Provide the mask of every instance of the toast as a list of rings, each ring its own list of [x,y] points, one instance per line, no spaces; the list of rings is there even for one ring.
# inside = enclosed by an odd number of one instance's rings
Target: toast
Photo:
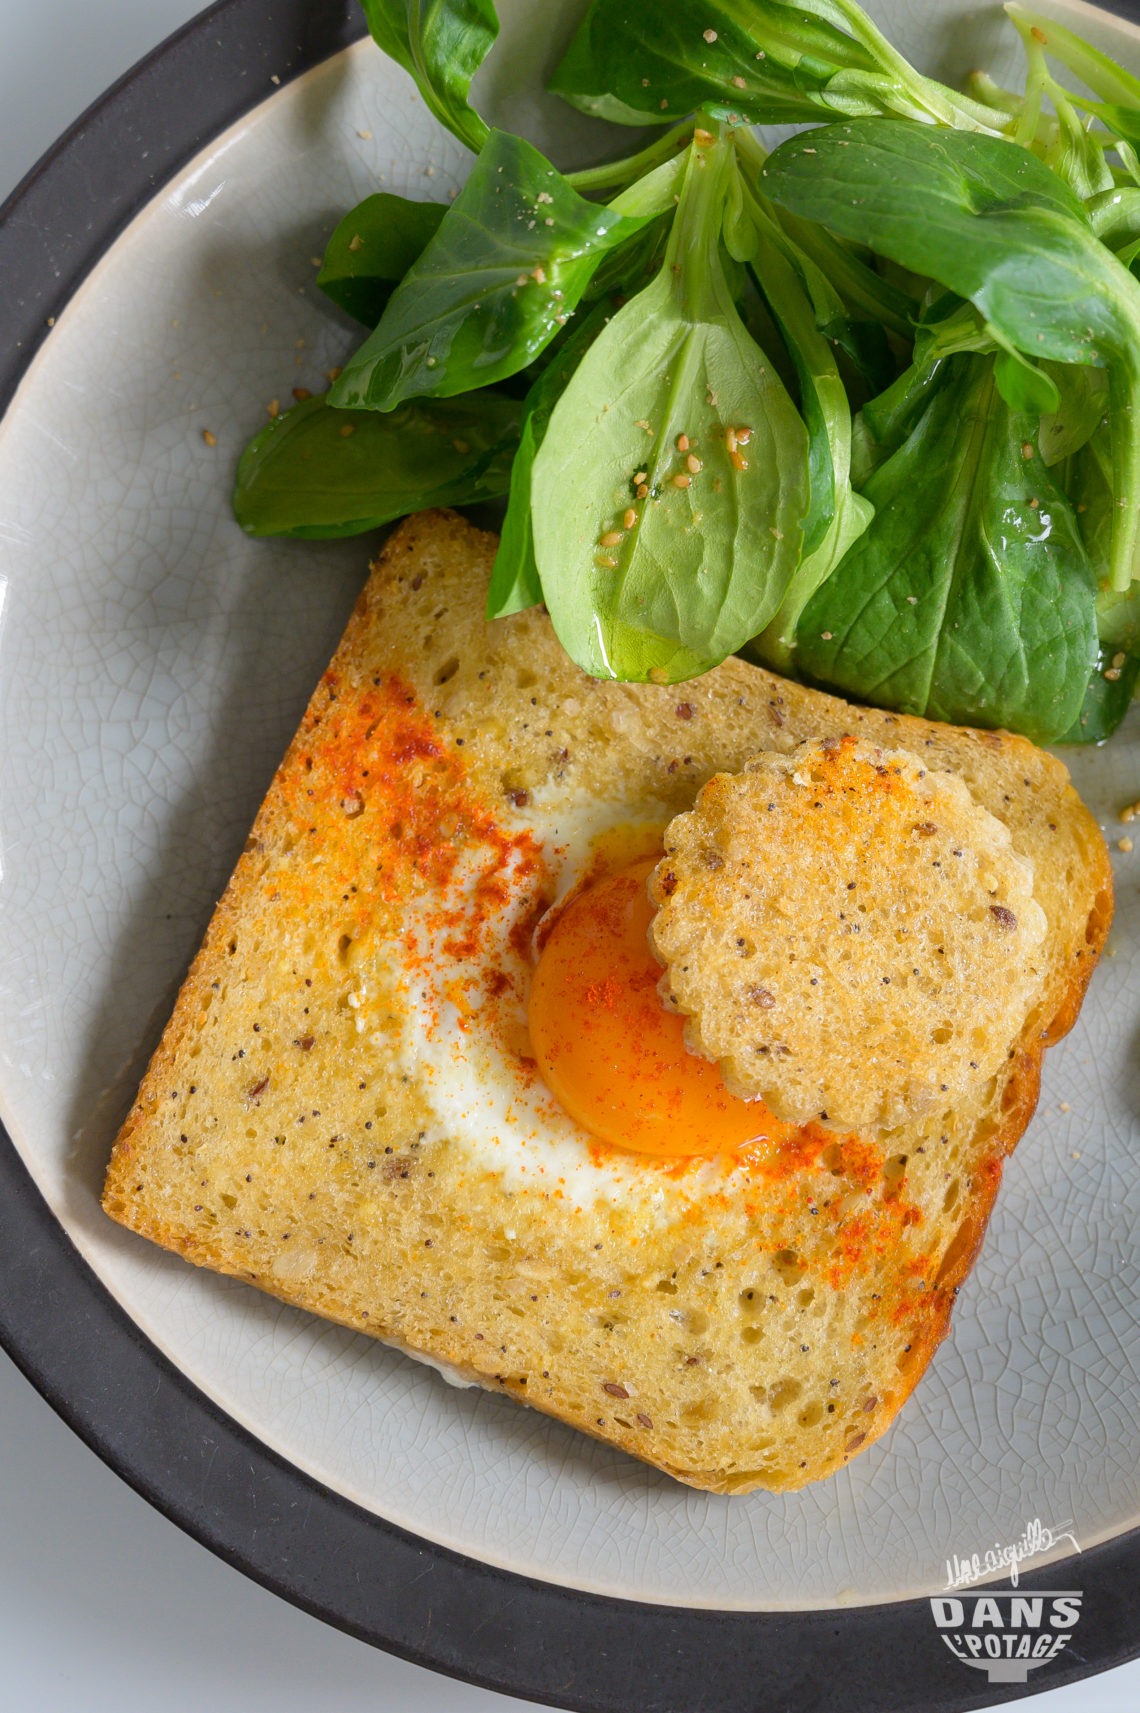
[[[272,785],[113,1150],[103,1201],[110,1216],[191,1261],[248,1281],[286,1301],[388,1341],[607,1440],[692,1485],[720,1492],[795,1488],[835,1471],[885,1430],[928,1363],[980,1242],[1007,1157],[1035,1108],[1042,1050],[1072,1025],[1111,920],[1111,876],[1103,843],[1060,763],[1022,739],[853,707],[734,659],[682,687],[595,682],[568,661],[541,608],[487,624],[482,616],[495,541],[450,513],[409,519],[388,541]],[[922,1115],[875,1135],[841,1134],[815,1122],[732,1157],[668,1161],[591,1144],[545,1096],[528,1054],[524,1009],[536,931],[548,909],[600,861],[660,852],[665,829],[716,773],[740,773],[755,757],[849,735],[953,775],[1006,827],[1047,923],[1034,993],[997,1070]]]

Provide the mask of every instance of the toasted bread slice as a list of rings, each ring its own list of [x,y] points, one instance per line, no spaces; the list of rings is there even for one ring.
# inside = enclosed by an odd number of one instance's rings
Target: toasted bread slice
[[[672,688],[594,682],[569,663],[541,609],[487,625],[482,614],[495,541],[449,513],[411,519],[389,540],[271,788],[114,1149],[103,1204],[114,1218],[185,1257],[450,1367],[620,1446],[690,1484],[720,1492],[793,1488],[832,1472],[884,1431],[927,1364],[980,1242],[1006,1157],[1034,1111],[1042,1049],[1072,1025],[1111,918],[1111,880],[1105,847],[1060,763],[1023,740],[856,708],[733,659],[695,682]],[[816,1123],[728,1159],[662,1160],[593,1145],[544,1093],[529,1056],[524,1013],[536,926],[549,906],[594,867],[649,854],[714,773],[738,773],[758,754],[843,736],[916,756],[958,779],[1008,830],[1047,922],[1036,991],[998,1069],[924,1115],[877,1135],[839,1135]]]

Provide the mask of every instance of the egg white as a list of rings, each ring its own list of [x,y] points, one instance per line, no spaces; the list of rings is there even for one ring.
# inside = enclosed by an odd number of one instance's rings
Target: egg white
[[[517,851],[499,871],[510,889],[508,906],[489,919],[481,918],[477,953],[461,959],[445,946],[456,934],[431,925],[431,899],[404,924],[411,951],[399,987],[402,1022],[398,1051],[403,1069],[413,1076],[433,1119],[427,1139],[463,1148],[476,1168],[498,1177],[509,1191],[527,1189],[586,1209],[604,1200],[664,1212],[665,1194],[657,1174],[646,1174],[644,1156],[598,1145],[549,1092],[533,1064],[511,1048],[524,1034],[533,961],[510,940],[530,901],[533,883],[524,880]],[[507,833],[529,831],[540,847],[556,901],[564,897],[588,868],[599,836],[629,824],[665,826],[670,814],[661,804],[608,801],[572,802],[551,793],[534,793],[528,806],[503,822]],[[458,908],[476,912],[476,885],[490,858],[485,847],[468,852],[451,888]],[[512,990],[492,999],[485,992],[487,970],[501,971],[512,980]],[[703,1168],[693,1173],[689,1189],[698,1193]],[[709,1161],[709,1178],[719,1169]]]

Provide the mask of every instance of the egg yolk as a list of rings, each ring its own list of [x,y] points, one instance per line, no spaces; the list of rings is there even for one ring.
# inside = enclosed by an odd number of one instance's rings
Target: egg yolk
[[[646,938],[653,914],[646,888],[656,860],[649,858],[611,875],[576,895],[558,917],[543,948],[532,986],[528,1020],[533,1051],[547,1086],[570,1115],[595,1137],[623,1148],[656,1155],[709,1155],[731,1151],[780,1127],[761,1102],[746,1102],[728,1093],[717,1066],[685,1049],[682,1017],[665,1009],[657,989],[662,972]]]

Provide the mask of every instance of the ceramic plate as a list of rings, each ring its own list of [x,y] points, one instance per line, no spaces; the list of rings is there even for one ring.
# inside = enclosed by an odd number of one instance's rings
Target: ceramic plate
[[[7,412],[0,427],[0,1111],[4,1119],[0,1318],[7,1344],[48,1395],[118,1469],[201,1538],[293,1600],[410,1658],[543,1700],[588,1708],[750,1707],[761,1670],[772,1688],[811,1685],[835,1706],[967,1706],[1003,1693],[946,1652],[927,1599],[945,1589],[947,1560],[1017,1542],[1036,1519],[1056,1536],[1022,1576],[1027,1585],[1082,1591],[1079,1644],[1028,1680],[1033,1689],[1118,1661],[1140,1646],[1140,1243],[1140,856],[1115,851],[1117,809],[1140,796],[1140,709],[1108,748],[1067,756],[1082,793],[1109,832],[1118,879],[1118,921],[1077,1030],[1048,1057],[1040,1111],[1010,1164],[982,1256],[959,1299],[951,1335],[890,1434],[834,1480],[794,1495],[701,1495],[544,1417],[482,1392],[453,1390],[425,1366],[152,1248],[104,1219],[97,1198],[110,1143],[267,784],[362,583],[370,546],[249,541],[228,511],[234,460],[273,397],[320,386],[356,336],[313,288],[314,262],[340,213],[376,187],[443,200],[460,184],[469,157],[427,114],[410,81],[332,4],[279,9],[266,0],[225,0],[119,85],[15,195],[0,235]],[[536,9],[516,0],[476,98],[482,108],[575,164],[610,147],[597,128],[539,93],[533,67],[551,64],[578,8]],[[872,7],[907,53],[951,79],[980,59],[1012,77],[1016,54],[999,10],[949,3]],[[1084,30],[1140,69],[1140,31],[1071,5]]]

